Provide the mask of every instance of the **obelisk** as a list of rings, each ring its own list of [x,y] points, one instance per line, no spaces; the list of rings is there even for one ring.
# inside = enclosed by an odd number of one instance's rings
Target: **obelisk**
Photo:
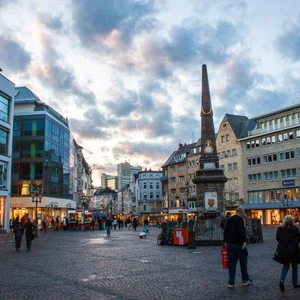
[[[219,158],[217,154],[216,141],[216,137],[214,129],[213,112],[211,101],[208,78],[206,65],[202,65],[202,88],[201,111],[200,115],[201,117],[201,145],[199,169],[196,173],[196,177],[193,181],[196,185],[196,204],[198,216],[199,219],[209,219],[216,218],[225,210],[224,195],[224,186],[227,179],[224,174],[223,170],[219,168]]]

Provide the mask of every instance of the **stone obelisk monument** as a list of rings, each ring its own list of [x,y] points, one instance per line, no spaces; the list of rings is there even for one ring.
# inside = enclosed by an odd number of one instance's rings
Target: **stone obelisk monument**
[[[200,114],[201,118],[201,154],[200,158],[199,169],[196,173],[196,177],[193,181],[196,185],[196,203],[198,218],[199,220],[216,219],[225,210],[224,195],[224,186],[227,179],[224,174],[223,170],[219,166],[219,158],[217,154],[216,141],[216,137],[214,129],[213,112],[211,102],[208,78],[206,65],[202,65],[202,89],[201,112]]]

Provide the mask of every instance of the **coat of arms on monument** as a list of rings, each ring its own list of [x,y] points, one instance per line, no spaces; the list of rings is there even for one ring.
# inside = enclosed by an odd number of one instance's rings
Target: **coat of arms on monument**
[[[205,209],[208,211],[213,211],[217,210],[218,206],[217,197],[217,192],[205,192]]]

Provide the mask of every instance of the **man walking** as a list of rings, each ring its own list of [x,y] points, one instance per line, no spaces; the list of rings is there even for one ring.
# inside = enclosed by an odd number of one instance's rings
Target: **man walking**
[[[29,251],[31,247],[32,238],[34,234],[36,226],[30,221],[30,218],[28,218],[24,225],[24,229],[26,238],[27,247],[27,251]]]
[[[249,277],[247,269],[247,261],[248,251],[246,245],[247,240],[247,236],[245,226],[245,211],[243,207],[239,206],[236,210],[236,215],[229,218],[226,224],[224,234],[224,238],[225,242],[228,247],[229,261],[229,274],[228,287],[232,289],[235,285],[236,268],[238,260],[240,261],[240,266],[242,278],[242,285],[245,286],[253,284],[253,280]]]

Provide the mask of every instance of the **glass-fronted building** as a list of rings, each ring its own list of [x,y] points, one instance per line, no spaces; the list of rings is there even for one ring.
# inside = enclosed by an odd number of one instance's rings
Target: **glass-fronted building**
[[[40,204],[38,203],[37,215],[39,220],[44,217],[49,218],[62,215],[69,208],[76,208],[76,202],[73,198],[73,187],[69,186],[73,182],[74,174],[73,161],[70,162],[70,157],[74,157],[74,149],[70,148],[74,145],[70,132],[67,119],[61,115],[49,106],[44,103],[31,91],[25,87],[17,87],[15,95],[15,106],[13,136],[12,186],[11,191],[12,195],[11,208],[11,219],[17,216],[21,217],[25,215],[34,219],[36,215],[34,212],[36,205],[32,200],[31,193],[39,190],[43,196]]]
[[[9,215],[10,209],[10,188],[11,174],[11,149],[10,145],[12,144],[12,130],[14,107],[14,99],[15,85],[9,80],[4,76],[0,74],[0,231],[8,232],[10,229],[10,219]]]

